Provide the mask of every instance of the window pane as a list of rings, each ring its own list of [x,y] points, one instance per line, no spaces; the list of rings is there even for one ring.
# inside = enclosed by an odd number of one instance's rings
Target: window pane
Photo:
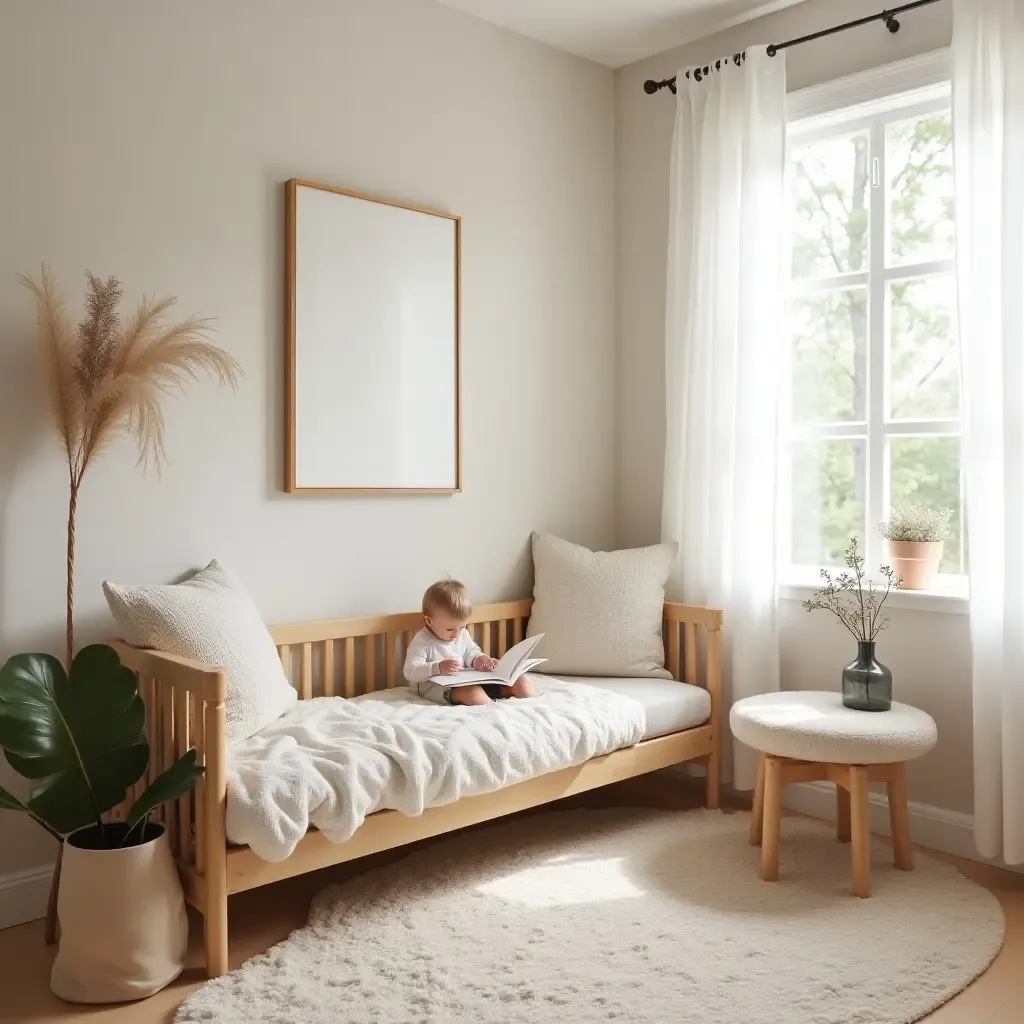
[[[955,282],[951,274],[893,282],[889,287],[889,415],[891,419],[957,419],[960,407],[960,376],[955,294]]]
[[[893,437],[890,441],[890,505],[913,503],[933,507],[945,507],[955,510],[951,526],[953,535],[945,544],[939,571],[947,573],[965,573],[963,514],[961,479],[961,443],[958,437],[925,436],[921,437]]]
[[[886,128],[887,172],[889,178],[890,244],[890,264],[904,264],[952,257],[954,244],[952,138],[949,110],[939,113],[891,122]]]
[[[833,566],[842,564],[842,555],[853,536],[860,540],[863,551],[865,509],[864,505],[866,445],[864,439],[838,439],[802,441],[794,443],[792,471],[792,506],[793,512],[792,559],[795,564],[818,566]]]
[[[869,179],[867,132],[860,132],[849,136],[824,140],[797,147],[791,154],[790,175],[792,222],[792,273],[796,278],[811,278],[865,270],[867,266],[868,236],[867,194]]]
[[[796,421],[822,423],[864,420],[866,414],[868,301],[867,288],[855,288],[811,293],[793,301],[791,311],[793,358],[793,416]]]

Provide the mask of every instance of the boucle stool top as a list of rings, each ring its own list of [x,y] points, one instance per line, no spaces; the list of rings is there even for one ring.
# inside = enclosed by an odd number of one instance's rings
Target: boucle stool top
[[[730,724],[733,735],[744,744],[767,754],[814,762],[844,764],[885,764],[912,760],[929,752],[937,742],[937,729],[930,715],[914,707],[894,702],[888,712],[863,712],[844,707],[840,693],[812,691],[789,691],[759,695],[739,700],[731,709]]]

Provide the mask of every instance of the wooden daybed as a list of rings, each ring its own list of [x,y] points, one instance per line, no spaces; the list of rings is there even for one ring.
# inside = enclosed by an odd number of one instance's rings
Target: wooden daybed
[[[156,816],[166,824],[188,901],[204,916],[206,970],[212,978],[228,971],[228,895],[454,830],[682,762],[697,761],[706,765],[706,801],[709,808],[719,807],[722,713],[721,688],[721,611],[666,602],[663,629],[667,666],[676,679],[707,688],[711,701],[711,717],[705,725],[654,738],[497,791],[429,809],[414,818],[389,809],[370,815],[346,843],[330,843],[317,831],[309,831],[289,857],[278,863],[265,862],[248,848],[228,845],[225,834],[226,784],[225,703],[227,672],[160,652],[114,643],[124,665],[136,672],[147,709],[147,731],[152,751],[148,775],[137,784],[138,791],[190,747],[195,747],[207,771],[193,794],[158,809]],[[302,700],[317,696],[351,696],[400,684],[405,647],[423,621],[419,612],[288,625],[270,629],[287,674]],[[486,652],[498,655],[522,638],[533,601],[529,599],[475,608],[470,627]]]

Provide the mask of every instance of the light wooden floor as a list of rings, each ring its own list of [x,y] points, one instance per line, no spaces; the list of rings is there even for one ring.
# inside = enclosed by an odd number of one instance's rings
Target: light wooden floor
[[[0,1021],[42,1024],[168,1024],[181,1000],[205,979],[199,966],[201,936],[194,920],[189,967],[175,984],[145,1002],[98,1008],[68,1006],[49,993],[48,976],[53,953],[43,943],[41,921],[0,931]],[[1006,917],[1006,937],[1003,949],[990,969],[965,991],[924,1020],[929,1024],[1022,1024],[1024,1020],[1024,876],[938,854],[932,854],[955,864],[963,873],[991,890],[1001,901]],[[309,898],[323,886],[408,853],[407,849],[328,869],[233,897],[229,908],[232,967],[277,942],[305,923]],[[563,802],[560,806],[645,805],[676,808],[699,805],[699,796],[666,776],[648,776]]]

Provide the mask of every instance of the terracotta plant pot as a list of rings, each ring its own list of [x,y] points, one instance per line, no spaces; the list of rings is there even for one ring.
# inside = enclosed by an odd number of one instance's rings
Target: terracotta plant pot
[[[891,566],[897,575],[903,578],[901,589],[908,590],[925,590],[932,589],[942,555],[944,545],[944,541],[922,542],[898,541],[888,540],[888,547]]]
[[[92,824],[69,835],[65,840],[58,900],[59,948],[51,973],[51,990],[59,997],[70,1002],[101,1003],[140,999],[153,995],[176,978],[182,970],[189,935],[182,889],[165,831],[162,824],[148,824],[141,845],[111,850],[125,833],[124,823],[114,822],[105,825],[106,843],[101,840],[98,827]]]

